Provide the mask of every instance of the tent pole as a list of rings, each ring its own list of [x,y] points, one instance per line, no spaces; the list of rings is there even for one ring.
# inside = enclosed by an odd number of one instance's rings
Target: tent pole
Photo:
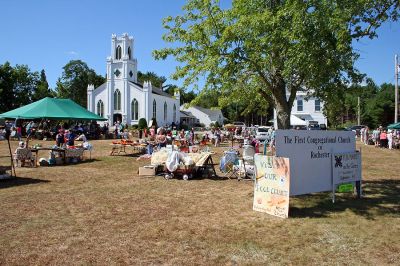
[[[14,177],[16,177],[15,165],[14,164],[13,155],[11,150],[10,139],[10,135],[8,135],[7,138],[8,145],[9,149],[11,164],[11,175],[12,177],[14,172]]]

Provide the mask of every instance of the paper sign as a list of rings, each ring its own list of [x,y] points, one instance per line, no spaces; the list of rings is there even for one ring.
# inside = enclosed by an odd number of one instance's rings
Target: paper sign
[[[290,167],[288,158],[268,156],[256,154],[254,158],[255,162],[256,177],[254,189],[254,193],[253,210],[263,212],[283,218],[287,218],[289,210],[289,199],[290,177]]]
[[[355,152],[351,153],[334,153],[332,162],[333,184],[335,185],[345,183],[353,182],[361,180],[361,157],[359,152]]]

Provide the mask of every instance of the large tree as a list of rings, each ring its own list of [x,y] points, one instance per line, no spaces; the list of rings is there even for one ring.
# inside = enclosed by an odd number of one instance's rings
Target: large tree
[[[42,69],[40,73],[40,80],[39,80],[35,89],[32,96],[32,101],[36,101],[42,99],[46,97],[54,97],[54,91],[51,90],[47,81],[47,79],[44,68]]]
[[[154,51],[155,59],[163,59],[172,54],[180,64],[172,78],[185,78],[185,85],[196,83],[199,77],[206,77],[205,90],[216,90],[221,96],[247,97],[245,91],[252,91],[251,95],[257,94],[276,108],[279,128],[289,128],[291,108],[296,97],[296,92],[301,89],[325,99],[328,92],[347,84],[360,82],[362,76],[353,65],[359,56],[351,44],[354,40],[367,36],[371,38],[376,37],[376,29],[386,20],[397,20],[399,12],[399,0],[307,0],[303,1],[293,0],[233,0],[231,7],[222,8],[218,0],[190,0],[183,8],[185,14],[174,17],[167,17],[164,21],[164,26],[168,32],[163,36],[164,40],[173,44],[174,46]]]
[[[161,89],[162,89],[163,85],[163,84],[167,79],[163,76],[159,76],[154,72],[148,72],[144,73],[140,71],[138,71],[137,76],[138,80],[140,83],[144,83],[145,81],[149,81],[153,84],[151,85]]]
[[[39,80],[39,74],[36,72],[32,72],[27,65],[17,65],[13,68],[8,61],[2,65],[0,65],[0,112],[4,112],[30,103],[32,99],[32,95],[35,90]]]
[[[92,84],[97,87],[104,83],[107,80],[101,76],[96,74],[94,70],[89,68],[86,63],[80,60],[72,60],[63,67],[62,77],[58,79],[56,89],[58,97],[63,98],[69,98],[76,102],[82,106],[86,107],[87,101],[87,88],[88,84]]]

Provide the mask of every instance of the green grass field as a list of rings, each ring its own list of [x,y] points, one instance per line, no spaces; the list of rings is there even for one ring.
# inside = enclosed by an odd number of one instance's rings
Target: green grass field
[[[93,160],[74,165],[31,168],[17,168],[18,179],[0,181],[0,265],[125,264],[181,264],[192,265],[239,264],[264,265],[268,264],[337,265],[381,265],[398,264],[400,260],[400,152],[362,146],[363,158],[364,198],[358,200],[351,194],[338,194],[336,203],[332,204],[329,192],[291,198],[289,219],[282,219],[252,211],[253,182],[221,179],[166,180],[160,176],[148,177],[138,177],[137,172],[139,165],[146,165],[147,161],[137,161],[135,156],[109,156],[110,141],[94,141]],[[216,148],[213,162],[218,162],[224,148]],[[0,143],[0,154],[6,154],[6,141]],[[13,142],[13,150],[18,142]],[[48,157],[44,152],[40,157]]]

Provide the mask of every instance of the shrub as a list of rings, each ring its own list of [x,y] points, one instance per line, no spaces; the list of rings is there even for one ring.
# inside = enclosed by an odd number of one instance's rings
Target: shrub
[[[147,128],[147,122],[145,118],[140,118],[138,122],[138,129],[142,129],[142,130],[146,128]]]

